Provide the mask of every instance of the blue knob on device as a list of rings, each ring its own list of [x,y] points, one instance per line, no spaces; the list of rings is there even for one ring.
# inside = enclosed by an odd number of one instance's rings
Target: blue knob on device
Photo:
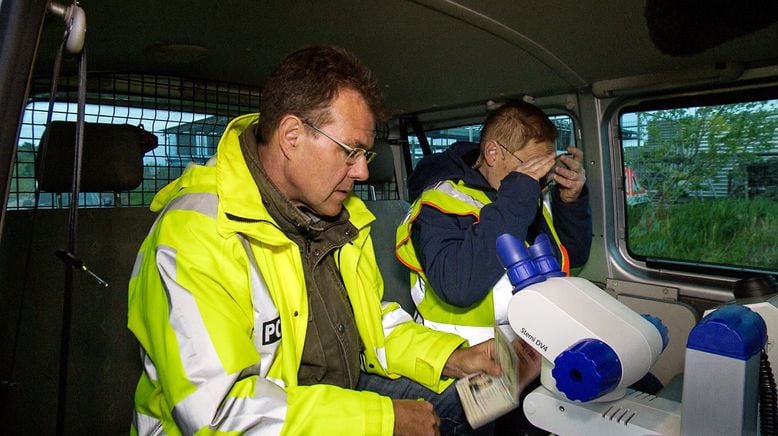
[[[587,338],[575,343],[556,357],[552,374],[558,390],[571,400],[585,402],[593,400],[614,390],[621,381],[622,371],[621,362],[614,350],[604,342],[593,338]]]

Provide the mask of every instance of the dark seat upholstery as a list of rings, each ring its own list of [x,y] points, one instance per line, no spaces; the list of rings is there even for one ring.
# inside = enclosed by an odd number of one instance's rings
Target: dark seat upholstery
[[[128,432],[132,418],[133,392],[142,369],[137,342],[127,327],[127,286],[138,249],[155,216],[146,208],[115,207],[96,209],[79,209],[78,238],[75,255],[92,271],[109,283],[109,288],[102,287],[90,276],[75,268],[73,278],[69,338],[67,393],[64,409],[64,434],[119,434]],[[55,251],[68,248],[69,213],[67,209],[10,211],[6,213],[0,249],[0,277],[4,278],[0,292],[0,334],[0,369],[11,376],[10,384],[3,387],[4,428],[8,434],[55,434],[65,281],[65,266],[55,255]],[[144,131],[134,126],[88,124],[85,131],[81,192],[124,191],[139,185],[143,172],[142,153],[156,143],[144,144]],[[71,190],[75,128],[74,123],[58,122],[44,134],[49,138],[41,145],[37,176],[42,189],[55,193]]]
[[[372,195],[372,200],[366,201],[366,205],[376,217],[371,233],[379,268],[383,276],[385,287],[384,301],[397,301],[410,314],[415,313],[415,307],[410,296],[410,281],[409,270],[395,257],[395,236],[397,227],[405,216],[410,206],[408,202],[400,199],[386,200],[375,200],[376,196],[384,199],[392,195]],[[367,184],[376,189],[383,187],[394,185],[397,178],[395,169],[394,160],[391,148],[386,143],[376,142],[374,149],[378,154],[376,158],[370,165],[370,174]]]
[[[138,249],[154,218],[154,214],[146,208],[108,208],[104,209],[82,209],[79,213],[79,256],[92,271],[109,283],[109,288],[101,287],[88,275],[77,270],[74,275],[67,397],[65,409],[65,434],[116,434],[129,432],[133,406],[133,393],[142,369],[137,341],[127,327],[127,286]],[[10,420],[3,422],[10,434],[54,434],[63,300],[64,265],[53,253],[67,246],[67,209],[37,211],[27,210],[7,212],[0,251],[0,276],[5,281],[0,290],[0,315],[3,341],[1,345],[3,374],[7,374],[13,353],[13,382],[17,385],[9,390],[3,406]],[[14,351],[12,337],[19,343]]]
[[[377,218],[372,227],[371,233],[378,265],[383,277],[385,286],[384,301],[397,301],[411,316],[415,311],[415,307],[410,295],[410,279],[409,270],[395,257],[395,240],[396,228],[409,209],[409,204],[403,200],[380,200],[366,203],[372,212]]]

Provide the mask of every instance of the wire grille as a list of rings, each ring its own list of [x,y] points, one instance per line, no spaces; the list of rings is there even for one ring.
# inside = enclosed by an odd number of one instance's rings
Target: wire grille
[[[80,193],[79,207],[147,206],[156,192],[178,176],[191,161],[202,165],[214,154],[217,143],[228,122],[235,116],[258,110],[260,89],[220,82],[191,80],[166,76],[99,74],[89,76],[87,84],[87,103],[85,121],[95,123],[128,124],[140,126],[156,135],[160,146],[144,155],[144,177],[141,186],[129,192]],[[7,209],[12,210],[35,207],[35,161],[49,108],[50,79],[34,80],[30,99],[24,112]],[[61,79],[53,109],[52,120],[76,121],[77,80],[74,76]],[[40,192],[39,204],[41,208],[67,208],[70,194]]]
[[[374,184],[363,182],[355,183],[353,192],[363,200],[368,201],[375,200],[379,201],[384,200],[398,200],[400,197],[397,183],[394,181]]]

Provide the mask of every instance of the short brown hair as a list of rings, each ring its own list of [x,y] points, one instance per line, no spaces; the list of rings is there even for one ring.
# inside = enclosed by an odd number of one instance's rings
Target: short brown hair
[[[328,46],[311,46],[297,51],[287,56],[268,78],[261,93],[259,128],[257,132],[263,143],[269,140],[283,117],[290,114],[309,120],[316,125],[323,125],[331,121],[328,106],[343,88],[351,89],[361,94],[371,111],[376,123],[384,122],[388,117],[383,102],[382,90],[369,69],[361,63],[353,53],[340,47]]]
[[[496,140],[515,152],[524,147],[530,140],[547,141],[554,142],[558,136],[558,132],[555,126],[544,112],[534,105],[521,101],[507,103],[497,109],[488,116],[483,127],[480,141],[482,145],[491,140]]]

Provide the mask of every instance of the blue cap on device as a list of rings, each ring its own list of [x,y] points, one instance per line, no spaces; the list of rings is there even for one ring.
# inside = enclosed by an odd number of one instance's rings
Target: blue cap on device
[[[545,276],[539,273],[524,243],[512,235],[505,233],[498,237],[496,243],[498,257],[506,270],[509,280],[514,287],[513,294],[531,284],[541,282],[545,280]]]
[[[546,278],[557,277],[563,277],[567,275],[561,271],[561,267],[552,248],[548,237],[545,233],[541,233],[536,236],[533,244],[528,249],[529,253],[532,257],[536,267],[540,274],[543,274]]]

